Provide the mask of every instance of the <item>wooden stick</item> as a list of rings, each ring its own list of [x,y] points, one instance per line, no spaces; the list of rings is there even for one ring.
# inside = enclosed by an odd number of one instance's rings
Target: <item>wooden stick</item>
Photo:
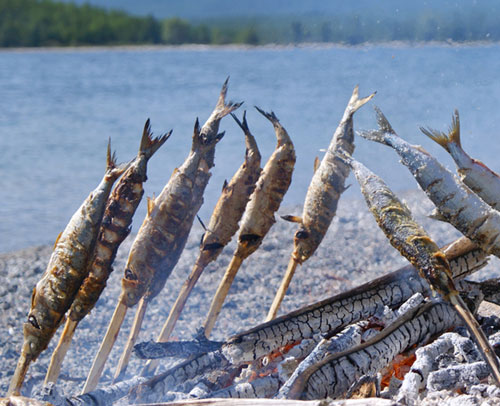
[[[33,361],[31,357],[28,357],[24,350],[23,351],[18,362],[16,369],[13,376],[7,393],[7,397],[12,396],[10,395],[16,396],[20,396],[20,390],[24,381],[29,365]]]
[[[292,255],[289,262],[287,269],[280,286],[277,292],[270,308],[267,316],[265,322],[272,320],[275,318],[284,297],[295,272],[298,263]]]
[[[206,319],[203,327],[205,336],[208,338],[215,324],[217,318],[220,313],[222,306],[234,279],[242,263],[244,258],[234,255],[218,288],[213,299]]]
[[[500,366],[499,361],[494,351],[479,324],[468,308],[462,298],[458,295],[449,297],[450,302],[464,322],[470,333],[471,337],[476,343],[486,362],[489,366],[497,385],[500,386]]]
[[[86,393],[95,389],[102,374],[105,363],[114,344],[126,314],[128,307],[126,306],[124,297],[121,295],[116,307],[104,338],[94,360],[90,371],[81,394]]]
[[[113,380],[113,384],[119,381],[122,377],[125,372],[129,362],[133,347],[136,341],[140,331],[144,317],[149,301],[143,296],[140,301],[138,306],[128,339],[123,352],[119,361]]]
[[[44,385],[47,385],[49,382],[56,383],[61,369],[62,363],[67,352],[69,348],[75,331],[79,321],[73,321],[68,317],[63,331],[60,338],[57,346],[52,355],[48,370],[45,377]]]

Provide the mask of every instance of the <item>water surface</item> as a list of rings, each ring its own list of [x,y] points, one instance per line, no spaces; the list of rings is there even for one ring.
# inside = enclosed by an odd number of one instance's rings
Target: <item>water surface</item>
[[[449,167],[455,168],[442,149],[420,133],[418,126],[425,125],[444,130],[449,126],[453,109],[458,108],[461,114],[463,145],[470,154],[486,162],[492,169],[500,171],[498,132],[500,88],[500,47],[496,45],[481,46],[427,46],[423,47],[383,46],[360,48],[321,47],[279,48],[180,48],[31,50],[0,52],[0,186],[2,201],[0,208],[0,253],[39,244],[52,243],[84,199],[98,183],[104,171],[106,146],[109,136],[120,161],[129,161],[136,153],[145,120],[150,117],[155,135],[174,128],[173,135],[150,161],[146,195],[159,194],[175,167],[181,165],[188,152],[195,118],[205,121],[213,108],[223,81],[230,74],[229,99],[246,102],[237,115],[247,108],[249,125],[257,140],[265,162],[276,146],[272,125],[255,111],[254,105],[275,112],[293,139],[297,152],[297,162],[292,184],[284,202],[287,207],[302,203],[312,175],[314,158],[328,145],[355,84],[359,84],[361,96],[378,91],[373,103],[381,108],[399,134],[411,142],[421,144]],[[200,215],[207,222],[225,179],[229,179],[244,159],[244,139],[241,131],[229,116],[221,122],[221,129],[227,132],[216,151],[216,163]],[[381,176],[397,191],[415,188],[416,183],[387,147],[357,139],[356,157]],[[368,129],[376,125],[372,108],[368,104],[355,115],[355,127]],[[146,205],[143,201],[133,223],[136,231],[144,217]],[[356,181],[351,177],[352,186],[346,194],[351,197],[360,197]]]

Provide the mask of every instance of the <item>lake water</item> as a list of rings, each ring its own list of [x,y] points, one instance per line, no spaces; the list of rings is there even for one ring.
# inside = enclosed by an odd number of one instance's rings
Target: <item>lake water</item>
[[[261,48],[170,48],[0,51],[0,253],[40,244],[52,243],[77,208],[102,177],[105,164],[105,149],[109,136],[120,161],[128,161],[136,154],[144,122],[149,116],[155,135],[174,128],[173,135],[150,161],[145,195],[159,194],[175,167],[181,164],[189,151],[194,120],[205,121],[214,107],[222,82],[230,75],[228,99],[246,102],[237,114],[247,108],[249,125],[257,140],[265,162],[276,146],[273,128],[252,106],[274,111],[293,139],[297,153],[297,163],[292,184],[283,204],[288,207],[302,203],[312,175],[314,158],[328,145],[355,84],[359,84],[361,96],[378,91],[372,103],[378,105],[401,136],[413,143],[419,143],[453,169],[453,163],[442,149],[420,133],[418,127],[423,125],[445,130],[449,126],[453,109],[458,108],[461,115],[463,146],[471,155],[486,162],[492,169],[500,171],[499,115],[500,103],[500,46],[377,46],[362,48],[319,47]],[[229,179],[243,160],[244,140],[241,131],[229,116],[220,123],[226,135],[216,149],[216,163],[200,215],[207,222],[225,179]],[[397,191],[415,188],[416,184],[405,168],[399,164],[395,153],[386,147],[358,139],[356,157],[381,176]],[[376,127],[373,109],[368,104],[355,115],[355,127],[366,129]],[[136,231],[146,213],[143,201],[134,221]],[[351,177],[352,186],[346,194],[351,197],[360,197],[356,181]]]

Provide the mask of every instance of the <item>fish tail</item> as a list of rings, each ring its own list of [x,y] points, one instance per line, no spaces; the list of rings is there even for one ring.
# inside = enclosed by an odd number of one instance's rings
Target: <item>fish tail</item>
[[[116,164],[116,151],[111,152],[111,140],[109,137],[107,149],[106,172],[106,176],[109,178],[116,179],[120,177],[130,165],[133,161],[133,160],[129,162],[120,164]]]
[[[240,107],[244,102],[237,102],[237,103],[230,101],[226,103],[225,97],[226,99],[229,77],[228,76],[223,85],[220,94],[216,107],[215,119],[221,119],[232,112]]]
[[[250,132],[246,118],[246,109],[243,114],[243,116],[242,121],[239,120],[235,114],[231,113],[231,115],[236,122],[245,134],[245,139],[247,151],[251,151],[255,154],[258,154],[260,158],[260,153],[255,139],[251,132]]]
[[[159,149],[172,134],[172,129],[169,132],[158,137],[153,138],[153,135],[151,130],[150,119],[148,118],[145,124],[139,150],[139,154],[143,154],[148,159]]]
[[[206,137],[201,133],[201,129],[198,118],[196,118],[193,134],[193,145],[192,150],[203,149],[208,149],[212,147],[220,141],[224,136],[226,132],[219,133],[214,136]]]
[[[390,136],[397,136],[391,125],[385,116],[379,108],[376,105],[374,108],[376,112],[377,117],[377,121],[379,128],[378,130],[363,130],[357,131],[357,134],[366,139],[378,142],[387,145],[391,145],[390,140]]]
[[[354,89],[351,97],[348,104],[349,107],[348,107],[351,113],[352,114],[365,104],[375,96],[376,92],[375,92],[368,96],[363,98],[359,98],[359,85],[356,85]]]
[[[448,134],[433,129],[420,127],[420,129],[424,134],[443,147],[446,151],[450,152],[449,145],[452,144],[459,145],[457,146],[461,147],[460,134],[460,122],[458,110],[455,110],[452,119],[452,124],[450,127]]]

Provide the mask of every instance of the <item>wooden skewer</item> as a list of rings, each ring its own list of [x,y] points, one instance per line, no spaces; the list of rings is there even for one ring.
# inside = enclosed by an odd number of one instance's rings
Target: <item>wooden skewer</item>
[[[212,301],[208,314],[203,327],[204,333],[207,338],[209,337],[211,332],[220,313],[222,306],[234,279],[244,259],[245,258],[235,255],[234,255],[228,267]]]
[[[125,347],[120,358],[113,380],[113,384],[121,380],[122,377],[125,372],[134,346],[138,336],[140,332],[141,326],[148,306],[149,300],[143,296],[140,301],[137,309],[132,327]]]
[[[283,299],[289,286],[294,274],[298,264],[299,264],[292,256],[289,261],[287,269],[280,286],[277,292],[270,308],[267,316],[265,320],[266,322],[274,319],[275,318]]]
[[[60,373],[63,360],[69,348],[75,331],[79,321],[73,321],[68,317],[63,331],[60,339],[57,346],[52,355],[51,359],[46,376],[45,375],[44,386],[51,382],[55,384]]]
[[[121,296],[116,307],[106,333],[91,368],[83,389],[82,394],[86,393],[95,389],[96,388],[100,377],[103,371],[105,363],[114,344],[124,319],[128,308],[125,303],[125,298]]]

